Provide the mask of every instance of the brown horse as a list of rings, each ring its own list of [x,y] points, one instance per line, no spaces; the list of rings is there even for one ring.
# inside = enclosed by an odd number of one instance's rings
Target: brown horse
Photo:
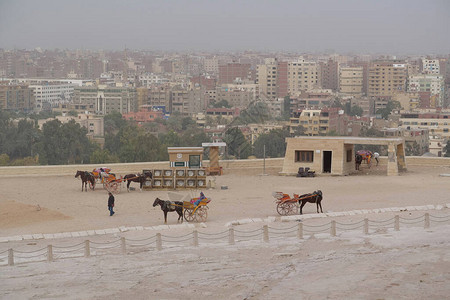
[[[177,212],[179,216],[177,221],[178,223],[181,219],[181,222],[183,222],[183,202],[178,201],[174,201],[162,200],[158,198],[156,198],[153,204],[153,207],[160,205],[161,209],[164,213],[164,223],[167,224],[167,213],[170,212],[175,211]]]
[[[321,207],[322,194],[321,190],[317,190],[319,191],[314,191],[313,193],[307,194],[302,195],[298,197],[296,197],[300,199],[298,201],[301,206],[300,207],[300,214],[302,214],[302,209],[305,204],[309,202],[310,203],[316,203],[317,209],[317,213],[319,213],[319,206],[322,213],[323,213],[322,206]]]
[[[90,184],[90,188],[95,189],[95,178],[92,173],[91,173],[87,171],[79,171],[79,169],[76,173],[75,178],[79,178],[77,177],[80,176],[82,181],[82,192],[84,187],[85,192],[86,190],[87,192],[87,187],[88,181]]]
[[[129,193],[129,187],[131,182],[136,182],[140,183],[140,191],[142,191],[142,189],[143,185],[146,180],[146,177],[148,177],[152,178],[152,172],[146,172],[143,174],[139,174],[141,173],[135,174],[128,174],[123,177],[123,179],[127,181],[127,190]]]

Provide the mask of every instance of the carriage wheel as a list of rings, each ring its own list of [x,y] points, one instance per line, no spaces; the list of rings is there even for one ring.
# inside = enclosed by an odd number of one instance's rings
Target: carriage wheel
[[[199,222],[205,222],[207,218],[207,208],[205,207],[199,207],[196,211],[196,220]]]
[[[113,194],[117,194],[120,193],[120,187],[121,187],[119,183],[117,182],[113,182],[109,184],[110,188],[110,190]]]
[[[195,219],[194,209],[185,209],[184,212],[184,217],[187,222],[191,222],[195,221],[196,217]]]
[[[292,202],[280,202],[277,206],[277,212],[281,215],[289,215],[296,214],[297,212],[297,204]]]

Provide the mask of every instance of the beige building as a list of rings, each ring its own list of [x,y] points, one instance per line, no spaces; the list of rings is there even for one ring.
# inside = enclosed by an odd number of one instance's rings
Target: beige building
[[[35,100],[32,88],[31,90],[27,85],[0,85],[0,109],[5,110],[14,110],[29,111],[33,111],[35,107]]]
[[[269,99],[273,99],[277,97],[278,77],[278,62],[274,59],[266,59],[265,64],[257,66],[257,75],[256,82],[258,86],[260,93],[265,97]]]
[[[291,96],[295,97],[299,95],[303,92],[311,90],[318,87],[319,77],[318,67],[316,62],[307,61],[303,59],[299,59],[299,60],[288,63],[288,91]]]
[[[347,175],[355,171],[355,153],[354,144],[377,145],[388,145],[387,175],[398,175],[399,171],[406,170],[405,149],[404,139],[400,138],[372,138],[350,137],[296,137],[294,138],[286,138],[287,146],[281,175],[296,175],[300,167],[308,167],[316,172],[316,174]]]
[[[397,93],[393,95],[392,100],[394,101],[398,101],[400,104],[402,109],[407,111],[411,111],[419,107],[420,103],[420,97],[418,93],[408,92],[400,92],[402,93]]]
[[[401,61],[376,61],[369,67],[368,76],[368,96],[371,97],[391,97],[397,92],[402,92],[406,91],[407,69],[406,65]]]
[[[261,134],[266,134],[273,130],[279,130],[283,129],[284,125],[274,124],[249,124],[248,126],[249,130],[246,137],[249,142],[253,145],[254,143]]]
[[[358,96],[363,94],[363,67],[339,67],[339,92],[348,95],[353,95]]]
[[[122,113],[136,112],[138,108],[137,103],[137,94],[135,88],[121,87],[112,87],[104,85],[100,85],[96,86],[80,87],[75,88],[73,98],[73,103],[86,105],[93,108],[95,114],[101,114],[105,115],[115,111]]]

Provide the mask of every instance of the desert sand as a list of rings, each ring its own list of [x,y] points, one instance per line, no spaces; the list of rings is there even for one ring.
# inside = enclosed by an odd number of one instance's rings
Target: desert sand
[[[446,299],[450,291],[449,224],[434,224],[427,230],[421,224],[396,231],[385,229],[364,236],[360,230],[339,232],[335,238],[326,233],[306,236],[300,242],[295,236],[271,239],[269,243],[258,241],[247,241],[229,245],[225,243],[203,242],[200,247],[184,246],[166,248],[161,251],[143,251],[124,256],[120,254],[110,254],[85,258],[66,258],[51,263],[43,262],[29,263],[0,267],[0,298],[9,299],[51,298],[76,299],[121,299],[125,298],[146,299],[340,299]],[[393,178],[386,176],[382,166],[363,170],[354,176],[323,176],[312,178],[276,177],[277,170],[271,170],[267,176],[260,176],[258,172],[232,173],[209,179],[214,180],[217,188],[203,191],[211,200],[206,225],[194,224],[205,232],[221,232],[228,229],[227,224],[238,219],[277,217],[272,191],[304,194],[320,189],[324,193],[323,206],[324,212],[330,212],[449,203],[448,189],[450,178],[438,175],[450,172],[450,167],[409,167],[409,171]],[[2,176],[0,180],[1,185],[0,206],[0,237],[30,234],[67,232],[111,228],[122,226],[154,226],[163,224],[163,214],[159,207],[151,207],[155,198],[169,199],[168,191],[139,191],[137,184],[132,184],[136,189],[128,193],[124,187],[116,197],[116,214],[110,218],[107,208],[107,192],[99,185],[95,191],[81,192],[81,182],[72,176]],[[49,243],[56,245],[72,244],[85,239],[66,238],[62,239],[24,241],[0,243],[0,252],[12,248],[24,251],[45,247]],[[366,219],[383,219],[393,217],[393,212],[332,218],[305,219],[304,224],[326,223],[333,219],[349,223]],[[114,240],[121,236],[136,238],[155,235],[152,230],[98,236],[98,241]],[[263,226],[264,222],[235,226],[240,230],[252,230]],[[192,231],[192,229],[169,229],[161,233],[177,235]],[[177,190],[178,195],[189,197],[197,196],[199,191]],[[315,204],[306,204],[303,214],[316,214]],[[269,226],[279,227],[296,225],[277,220]],[[444,208],[430,213],[450,216],[450,209]],[[177,214],[169,213],[168,224],[177,224]],[[419,216],[425,212],[400,212],[405,217]]]

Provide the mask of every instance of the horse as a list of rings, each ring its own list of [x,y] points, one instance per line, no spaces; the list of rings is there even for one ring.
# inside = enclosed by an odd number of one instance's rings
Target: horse
[[[360,166],[363,160],[363,158],[360,154],[356,154],[355,157],[355,170],[360,170]]]
[[[302,209],[303,207],[307,202],[312,203],[316,203],[317,209],[317,213],[319,213],[319,205],[320,207],[321,213],[323,213],[322,206],[321,207],[322,194],[321,190],[319,190],[314,192],[310,194],[305,194],[298,197],[299,198],[298,202],[300,206],[300,214],[302,214]]]
[[[183,222],[183,202],[178,201],[174,201],[162,200],[158,198],[156,198],[153,204],[153,207],[160,205],[161,209],[164,213],[164,224],[167,224],[167,213],[170,212],[175,211],[177,212],[179,216],[177,221],[178,223],[181,219],[181,222]]]
[[[356,154],[361,156],[362,157],[362,161],[365,161],[367,164],[369,169],[371,166],[371,160],[373,156],[373,153],[371,151],[367,150],[358,150]]]
[[[135,174],[128,174],[123,177],[123,179],[127,181],[127,190],[129,193],[129,187],[131,182],[136,182],[140,183],[140,191],[142,191],[142,188],[144,183],[146,179],[146,177],[148,177],[152,178],[152,172],[146,172],[143,174],[139,174],[141,173]]]
[[[79,169],[76,173],[75,178],[78,178],[79,175],[82,181],[82,190],[83,192],[83,186],[86,192],[87,190],[87,185],[89,181],[92,186],[93,191],[95,188],[95,178],[92,173],[91,173],[87,171],[79,171]]]

